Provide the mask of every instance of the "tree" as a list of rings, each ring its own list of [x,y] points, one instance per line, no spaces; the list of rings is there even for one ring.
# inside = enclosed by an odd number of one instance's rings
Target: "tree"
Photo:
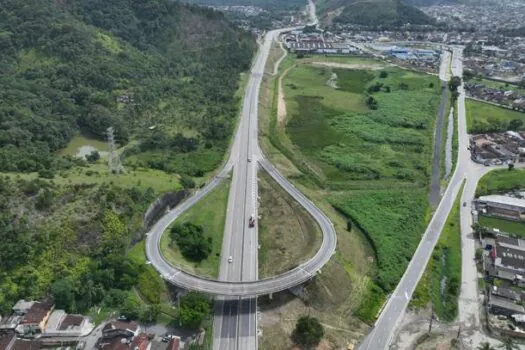
[[[429,84],[429,88],[434,88],[434,83],[432,82],[430,83]]]
[[[378,104],[376,99],[372,96],[369,96],[366,102],[367,105],[370,109],[375,110],[378,108]]]
[[[181,326],[191,328],[195,328],[199,327],[202,322],[211,312],[211,308],[210,301],[205,297],[201,294],[197,292],[189,292],[180,299],[180,306],[178,312],[178,318]]]
[[[507,337],[505,338],[504,338],[501,345],[499,346],[498,347],[505,350],[519,350],[520,348],[511,337]]]
[[[514,163],[509,163],[508,166],[508,170],[510,171],[514,169]]]
[[[461,77],[457,76],[453,76],[455,77],[452,77],[448,84],[449,90],[453,92],[457,91],[459,86],[461,86],[462,82],[462,81]]]
[[[180,179],[181,183],[185,189],[191,189],[195,187],[195,183],[193,179],[189,176],[185,174],[181,174]]]
[[[490,343],[486,342],[482,343],[477,347],[477,350],[494,350],[494,348]]]
[[[303,316],[298,319],[295,329],[293,332],[292,337],[294,341],[303,346],[309,347],[313,347],[317,345],[320,341],[324,335],[324,330],[318,319],[314,317],[308,316]]]
[[[51,291],[57,308],[67,310],[65,311],[69,312],[75,311],[75,296],[77,289],[74,284],[70,279],[64,278],[55,281],[51,287]]]
[[[133,320],[138,319],[141,315],[141,306],[140,302],[137,298],[133,293],[129,293],[120,310],[121,314],[123,315],[127,318],[131,320]]]
[[[212,241],[211,237],[205,237],[204,235],[202,226],[193,224],[188,222],[182,224],[174,225],[171,230],[171,239],[176,242],[177,245],[181,251],[182,255],[188,259],[195,261],[201,261],[207,258],[212,249]]]
[[[98,151],[96,149],[89,154],[85,156],[87,161],[90,163],[94,163],[98,161],[100,159],[100,155]]]
[[[523,125],[523,121],[519,119],[514,119],[509,122],[509,129],[515,131],[520,129]]]
[[[385,71],[381,71],[379,75],[380,78],[386,78],[388,75],[389,74]]]
[[[347,221],[347,231],[351,231],[352,229],[353,224],[351,219],[350,219],[348,220]]]

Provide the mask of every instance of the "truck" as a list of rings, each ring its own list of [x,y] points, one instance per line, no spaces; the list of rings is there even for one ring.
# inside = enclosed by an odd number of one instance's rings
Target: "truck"
[[[249,227],[252,228],[253,228],[255,224],[255,220],[253,216],[254,215],[250,216],[248,223],[249,223]]]

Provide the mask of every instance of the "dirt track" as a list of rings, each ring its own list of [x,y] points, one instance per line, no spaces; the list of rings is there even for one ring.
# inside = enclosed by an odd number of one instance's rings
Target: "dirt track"
[[[332,62],[328,62],[314,61],[310,63],[310,64],[318,66],[324,66],[337,68],[350,69],[363,69],[380,70],[386,67],[384,65],[372,64],[351,64]]]

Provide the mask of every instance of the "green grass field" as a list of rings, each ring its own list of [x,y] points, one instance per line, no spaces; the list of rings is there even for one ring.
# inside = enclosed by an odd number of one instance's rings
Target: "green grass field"
[[[492,80],[482,78],[478,77],[475,77],[469,81],[469,83],[484,84],[486,87],[491,88],[505,90],[505,91],[510,90],[517,91],[521,93],[525,93],[525,89],[520,88],[518,85],[507,83],[500,82]]]
[[[411,306],[418,308],[426,307],[432,301],[433,310],[440,319],[446,321],[452,321],[456,318],[458,310],[458,298],[460,290],[461,276],[461,243],[460,220],[460,196],[459,194],[448,217],[438,242],[433,251],[432,257],[427,266],[424,274],[415,291],[411,302]],[[444,294],[441,293],[441,283],[445,283]],[[458,193],[462,194],[463,186]]]
[[[259,172],[260,207],[258,213],[262,218],[258,221],[259,229],[259,241],[260,247],[258,255],[259,265],[259,274],[260,278],[270,277],[292,269],[313,256],[320,247],[322,236],[321,230],[315,221],[305,209],[301,206],[265,172]]]
[[[525,170],[517,169],[516,168],[510,171],[506,169],[494,170],[488,173],[481,178],[476,189],[476,196],[480,196],[497,193],[501,194],[516,189],[521,189],[525,188]]]
[[[107,165],[102,159],[98,162],[84,167],[75,167],[69,170],[61,172],[54,177],[53,181],[58,184],[90,184],[115,183],[122,187],[130,188],[133,187],[146,188],[150,187],[157,193],[164,193],[170,191],[175,191],[183,188],[180,184],[178,176],[161,171],[152,169],[137,168],[136,171],[129,167],[124,174],[113,174],[108,171]],[[22,173],[2,173],[5,175],[15,178],[34,179],[38,177],[38,173],[32,173],[28,174]]]
[[[513,120],[517,119],[523,122],[523,126],[518,129],[522,130],[525,129],[525,113],[518,112],[486,103],[483,102],[466,99],[467,121],[467,128],[469,133],[500,132],[509,130],[509,123]]]
[[[213,278],[217,278],[218,274],[226,214],[227,203],[229,194],[230,182],[226,180],[174,222],[179,223],[190,222],[204,227],[204,236],[212,238],[212,251],[207,258],[198,263],[190,261],[183,257],[176,244],[172,242],[169,236],[169,228],[163,235],[160,243],[161,251],[166,260],[172,264],[181,268],[189,272]]]
[[[503,232],[522,237],[525,237],[525,223],[511,221],[493,217],[483,216],[479,216],[479,224],[484,227],[493,228],[497,229]]]
[[[386,68],[382,70],[353,70],[300,64],[290,70],[283,82],[288,115],[284,131],[277,128],[276,134],[279,138],[278,146],[312,182],[300,177],[301,183],[310,188],[322,187],[326,199],[344,215],[352,220],[374,248],[379,271],[374,281],[387,292],[393,288],[401,276],[417,245],[424,230],[428,216],[428,188],[434,124],[437,113],[441,89],[436,77],[396,68]],[[372,286],[365,284],[371,298],[363,298],[364,309],[375,310],[385,297]],[[369,95],[377,100],[378,109],[372,111],[365,103]],[[334,72],[337,76],[337,89],[325,84]],[[362,319],[369,321],[375,317],[374,311],[361,314]],[[367,93],[369,86],[382,83],[380,91]],[[387,71],[387,77],[379,78],[380,71]]]

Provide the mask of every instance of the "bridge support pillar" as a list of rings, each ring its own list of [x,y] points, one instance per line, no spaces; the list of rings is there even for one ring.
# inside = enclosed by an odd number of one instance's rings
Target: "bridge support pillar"
[[[269,295],[269,299],[272,300],[273,298],[273,293],[270,293]]]

